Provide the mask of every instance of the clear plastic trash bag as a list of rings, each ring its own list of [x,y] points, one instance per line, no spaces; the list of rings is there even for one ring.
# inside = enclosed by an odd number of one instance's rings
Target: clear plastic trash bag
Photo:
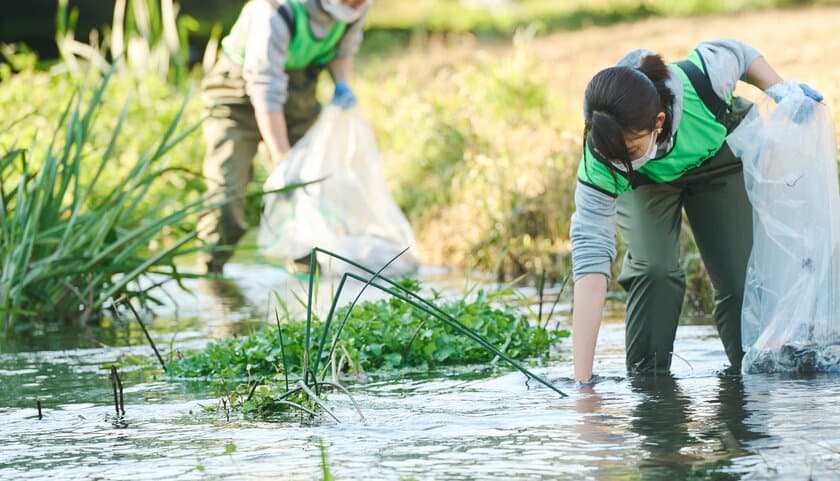
[[[840,372],[840,202],[834,125],[828,108],[807,98],[796,83],[788,81],[781,87],[785,94],[777,105],[769,96],[758,102],[728,139],[729,146],[743,161],[746,190],[752,205],[754,244],[748,264],[742,315],[743,372]]]
[[[323,180],[289,192],[265,195],[257,245],[263,255],[289,260],[302,258],[318,247],[334,252],[375,271],[405,249],[410,248],[388,267],[382,274],[395,277],[414,273],[419,267],[412,227],[389,193],[380,163],[377,146],[373,133],[358,107],[346,110],[330,105],[325,107],[317,121],[274,170],[264,184],[265,191],[278,189],[295,183]],[[350,270],[350,266],[331,258],[319,256],[318,260],[322,267],[338,273]]]

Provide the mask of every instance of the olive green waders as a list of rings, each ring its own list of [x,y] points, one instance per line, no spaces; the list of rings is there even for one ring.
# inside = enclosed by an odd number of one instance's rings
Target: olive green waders
[[[618,281],[627,292],[626,355],[627,368],[632,373],[667,372],[671,362],[674,342],[685,290],[685,277],[679,262],[679,237],[684,209],[702,258],[713,284],[715,305],[714,317],[719,334],[732,367],[739,370],[742,356],[741,333],[741,311],[746,269],[752,245],[752,211],[745,189],[741,162],[725,144],[715,156],[671,183],[643,185],[620,196],[617,203],[617,219],[628,247]]]
[[[202,254],[199,260],[201,268],[206,268],[207,272],[221,272],[223,264],[232,256],[234,247],[247,230],[245,193],[253,174],[253,163],[261,138],[255,118],[254,110],[245,92],[245,84],[241,74],[241,68],[223,55],[215,67],[202,82],[201,91],[208,117],[203,122],[206,150],[203,172],[207,186],[207,193],[214,202],[222,202],[222,207],[206,212],[198,222],[198,236],[211,250]],[[287,99],[284,108],[289,140],[292,145],[302,138],[315,121],[320,111],[320,105],[316,99],[317,69],[288,71]]]

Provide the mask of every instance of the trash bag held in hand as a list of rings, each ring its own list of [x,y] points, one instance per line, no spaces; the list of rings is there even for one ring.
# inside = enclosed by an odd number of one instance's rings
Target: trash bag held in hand
[[[840,203],[834,126],[828,108],[805,95],[797,84],[789,81],[777,87],[786,91],[777,104],[769,98],[761,99],[728,139],[729,147],[743,160],[746,189],[753,208],[754,243],[747,270],[742,319],[742,340],[745,352],[743,367],[744,373],[765,372],[840,372]]]
[[[410,248],[384,271],[384,275],[399,276],[413,273],[419,266],[415,250],[415,240],[411,226],[390,195],[382,171],[374,136],[359,108],[345,109],[329,104],[316,122],[269,176],[264,186],[265,191],[276,190],[292,184],[322,180],[288,192],[266,195],[258,237],[259,249],[264,255],[290,260],[305,257],[315,246],[332,251],[376,271],[406,248]],[[321,265],[340,273],[350,268],[335,260],[318,258]]]

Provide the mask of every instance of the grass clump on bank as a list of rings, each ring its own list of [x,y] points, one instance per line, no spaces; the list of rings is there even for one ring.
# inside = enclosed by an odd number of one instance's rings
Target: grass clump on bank
[[[115,25],[110,37],[110,61],[92,37],[90,46],[73,39],[76,17],[61,0],[56,18],[57,39],[63,59],[48,71],[36,70],[37,57],[23,47],[3,46],[2,53],[6,63],[0,69],[0,172],[2,176],[2,231],[0,235],[0,258],[3,268],[0,278],[0,330],[5,334],[39,325],[82,322],[98,315],[111,301],[155,302],[149,293],[154,285],[183,277],[174,260],[194,250],[195,222],[203,204],[200,162],[204,152],[199,136],[191,135],[200,125],[199,104],[188,97],[180,45],[184,45],[183,28],[177,27],[178,37],[162,41],[165,15],[152,15],[137,6],[152,5],[145,0],[117,1],[117,10],[128,5],[137,17]],[[156,40],[138,37],[138,32],[147,30],[157,21]],[[124,45],[134,54],[121,55]]]

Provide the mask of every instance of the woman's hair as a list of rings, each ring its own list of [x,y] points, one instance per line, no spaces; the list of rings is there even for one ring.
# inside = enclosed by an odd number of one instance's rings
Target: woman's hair
[[[593,148],[604,158],[621,161],[630,170],[629,152],[624,140],[624,134],[654,129],[658,112],[666,112],[666,119],[659,138],[668,138],[671,134],[671,116],[670,111],[674,98],[672,93],[665,83],[669,76],[668,69],[659,55],[646,55],[638,68],[626,67],[613,67],[603,70],[594,76],[586,88],[584,104],[585,128],[585,135]]]

